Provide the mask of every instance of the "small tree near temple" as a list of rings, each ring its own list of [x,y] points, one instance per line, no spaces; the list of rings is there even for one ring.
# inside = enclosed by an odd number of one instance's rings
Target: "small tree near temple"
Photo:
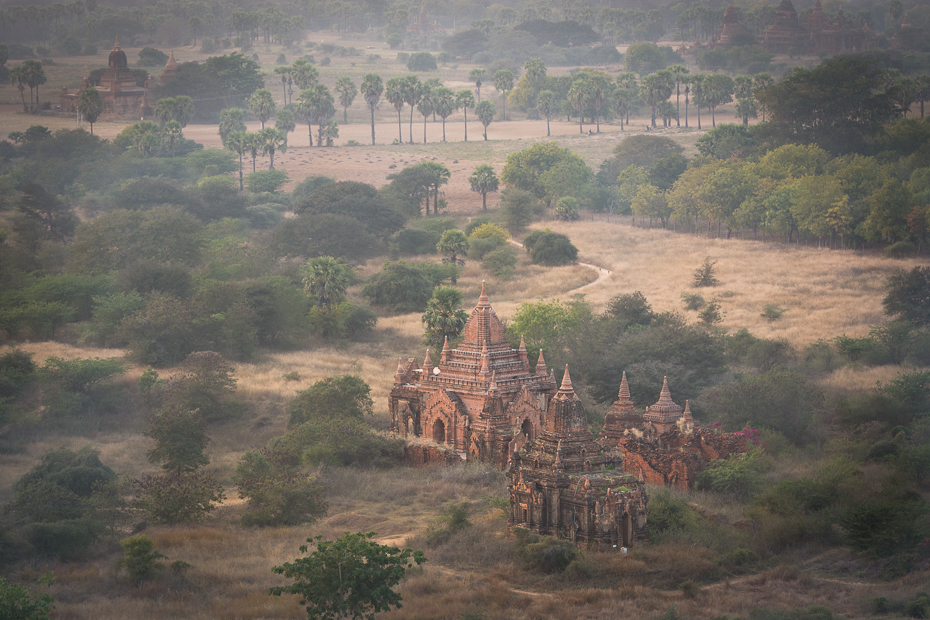
[[[374,542],[375,532],[347,534],[335,541],[323,541],[321,537],[307,539],[308,544],[316,542],[316,551],[289,563],[271,568],[273,572],[295,581],[290,585],[269,588],[269,595],[296,594],[301,596],[301,604],[306,606],[308,618],[324,620],[362,619],[373,620],[375,613],[401,607],[401,595],[392,590],[403,577],[407,568],[427,562],[423,552],[382,545]],[[298,548],[302,554],[308,553],[308,545]]]

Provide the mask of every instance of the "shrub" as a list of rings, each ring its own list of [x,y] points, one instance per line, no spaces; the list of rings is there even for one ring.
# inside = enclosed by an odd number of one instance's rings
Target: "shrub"
[[[773,321],[777,320],[781,318],[784,311],[785,310],[773,304],[766,304],[761,315],[764,318],[768,319],[769,321]]]
[[[0,356],[0,398],[6,398],[18,396],[21,392],[33,379],[37,368],[32,359],[32,354],[16,349],[14,349]]]
[[[144,47],[139,52],[139,58],[138,65],[144,67],[164,67],[170,57],[163,52],[157,49],[149,47]]]
[[[455,533],[472,525],[468,518],[471,506],[469,502],[464,501],[457,503],[453,503],[446,506],[437,518],[435,522],[428,528],[426,536],[427,543],[431,546],[436,546],[445,542]]]
[[[483,269],[486,269],[502,280],[510,280],[513,276],[514,270],[517,264],[517,254],[516,249],[509,244],[499,247],[484,254],[481,265]]]
[[[696,311],[699,310],[705,306],[706,302],[702,295],[695,293],[682,293],[681,298],[686,310]]]
[[[251,206],[246,208],[246,217],[249,221],[250,226],[255,229],[262,230],[268,230],[276,228],[283,219],[281,214],[278,209],[276,204],[272,203],[268,203]]]
[[[267,192],[274,193],[290,180],[286,171],[276,169],[253,172],[246,177],[246,185],[249,192],[254,193],[258,193]]]
[[[324,490],[315,477],[301,471],[289,473],[275,471],[262,453],[253,451],[245,453],[237,466],[236,475],[236,484],[240,499],[247,499],[247,510],[242,519],[243,525],[267,527],[290,526],[313,522],[316,518],[325,514],[327,506],[324,496]]]
[[[147,474],[132,482],[133,492],[132,508],[146,515],[154,524],[172,524],[200,521],[210,512],[216,509],[216,505],[225,499],[223,488],[212,475],[201,471],[196,471],[179,477],[174,475],[153,475]]]
[[[567,221],[574,221],[580,219],[579,208],[579,203],[577,199],[569,196],[558,199],[555,210],[556,219]]]
[[[426,276],[422,270],[403,261],[393,262],[387,261],[381,271],[374,275],[364,287],[362,293],[372,304],[386,306],[398,312],[422,312],[431,296],[434,283]]]
[[[235,392],[236,382],[234,375],[235,369],[219,354],[212,351],[198,351],[187,356],[181,364],[183,374],[175,375],[163,385],[163,398],[166,408],[175,407],[183,411],[197,411],[206,420],[216,420],[229,417],[231,412],[238,410],[238,404],[230,401]]]
[[[197,341],[193,314],[188,302],[166,294],[159,293],[151,296],[143,309],[123,321],[121,331],[128,344],[128,348],[139,362],[157,367],[170,366],[176,364],[197,347]]]
[[[164,565],[158,560],[167,557],[154,550],[154,544],[148,536],[141,534],[120,541],[124,554],[119,566],[126,568],[129,578],[136,584],[153,578],[157,572],[164,569]]]
[[[499,211],[499,216],[507,229],[513,233],[521,232],[544,211],[545,207],[531,192],[515,188],[508,188],[502,192],[502,198]]]
[[[316,188],[329,183],[335,183],[334,179],[321,175],[310,175],[295,186],[290,195],[291,206],[294,206],[300,203],[310,196]]]
[[[40,378],[46,385],[53,389],[71,393],[87,394],[98,384],[111,380],[125,373],[126,369],[125,363],[116,358],[108,358],[78,359],[66,360],[55,357],[49,357],[39,372]]]
[[[696,287],[710,287],[715,286],[720,283],[715,276],[717,261],[711,261],[709,257],[706,257],[700,267],[693,273],[693,285]]]
[[[102,525],[98,522],[82,519],[80,520],[67,520],[50,523],[29,523],[25,529],[26,537],[36,553],[43,556],[56,556],[63,561],[73,561],[79,559],[91,544],[95,542],[103,531]]]
[[[10,620],[47,620],[51,618],[50,613],[54,608],[52,596],[46,593],[34,597],[31,591],[24,586],[9,583],[5,578],[0,577],[0,617],[6,618]],[[39,582],[47,587],[54,583],[54,577],[53,573],[48,573]]]
[[[508,243],[510,236],[501,228],[495,224],[491,223],[487,223],[479,226],[473,230],[469,236],[469,248],[468,253],[469,257],[475,260],[481,260],[488,253]]]
[[[316,466],[321,463],[340,466],[358,465],[363,466],[382,466],[397,463],[402,455],[403,440],[375,433],[368,425],[353,418],[324,417],[312,419],[294,428],[286,435],[269,443],[269,457],[276,466],[280,463],[291,463],[291,468],[296,469],[304,464]]]
[[[725,313],[721,311],[721,304],[715,299],[707,303],[705,307],[698,313],[699,320],[705,325],[709,327],[719,323],[723,320]]]
[[[672,495],[666,488],[654,494],[650,499],[649,518],[650,533],[660,534],[666,532],[683,532],[692,530],[699,525],[695,513],[688,505],[687,500]]]
[[[571,541],[547,536],[542,536],[521,528],[513,528],[516,539],[515,549],[519,557],[528,565],[547,574],[563,572],[572,562],[581,556],[581,552]]]
[[[442,233],[429,230],[409,229],[403,229],[396,234],[393,243],[395,250],[402,255],[411,255],[436,254],[436,246],[439,242]]]
[[[406,63],[408,70],[413,71],[429,71],[438,69],[436,58],[428,52],[417,52],[412,54],[411,54]]]
[[[570,241],[568,237],[559,233],[544,233],[534,242],[530,251],[530,256],[533,263],[551,266],[563,265],[573,262],[577,259],[578,250]]]
[[[370,396],[370,387],[359,377],[351,375],[342,375],[334,377],[329,377],[317,382],[309,388],[298,393],[288,407],[289,416],[288,427],[293,428],[309,420],[335,416],[361,421],[366,414],[371,415],[373,402]]]
[[[761,450],[753,449],[746,453],[732,455],[726,459],[716,459],[710,462],[707,468],[698,474],[695,485],[699,489],[708,489],[716,492],[732,494],[741,497],[748,497],[753,495],[762,487],[763,481],[762,475],[766,468]]]
[[[915,255],[917,249],[915,245],[908,241],[900,241],[888,246],[884,250],[884,255],[889,258],[903,258]]]

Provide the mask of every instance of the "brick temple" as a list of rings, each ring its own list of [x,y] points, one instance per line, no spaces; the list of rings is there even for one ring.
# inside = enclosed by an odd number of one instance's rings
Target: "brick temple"
[[[399,363],[389,401],[392,433],[406,438],[423,437],[456,452],[462,460],[477,460],[505,467],[512,452],[526,441],[536,438],[543,427],[546,410],[557,386],[541,352],[536,365],[531,370],[522,338],[518,349],[512,349],[505,339],[505,329],[490,303],[483,282],[481,294],[464,328],[464,341],[455,349],[451,349],[447,338],[435,367],[428,349],[421,367],[414,357]]]
[[[93,86],[86,77],[82,80],[80,88],[76,93],[69,93],[67,88],[63,87],[60,96],[61,111],[75,112],[81,91],[88,88],[95,88],[100,94],[104,107],[104,113],[126,114],[142,117],[152,110],[147,98],[147,89],[137,85],[136,80],[128,66],[128,60],[125,52],[120,48],[119,37],[116,37],[114,47],[109,56],[107,69],[101,78],[98,86]]]
[[[511,506],[509,523],[542,534],[555,536],[602,549],[631,546],[648,540],[648,499],[644,479],[624,472],[624,458],[622,451],[594,438],[588,426],[585,411],[573,388],[567,366],[559,390],[549,402],[542,433],[514,454],[508,472]]]

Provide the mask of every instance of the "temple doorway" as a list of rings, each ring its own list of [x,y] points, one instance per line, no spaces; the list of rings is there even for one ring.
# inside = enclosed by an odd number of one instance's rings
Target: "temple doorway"
[[[437,443],[445,443],[446,439],[446,434],[444,422],[440,418],[434,422],[433,427],[433,440]]]
[[[521,426],[521,431],[526,437],[528,442],[534,440],[533,433],[533,428],[532,424],[529,419],[526,419]]]

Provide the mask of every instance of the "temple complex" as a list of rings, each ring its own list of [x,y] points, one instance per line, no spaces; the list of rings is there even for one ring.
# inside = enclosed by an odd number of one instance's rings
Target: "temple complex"
[[[464,341],[455,349],[451,349],[447,339],[435,367],[428,349],[421,368],[414,358],[399,362],[389,400],[392,433],[406,438],[425,437],[455,452],[464,460],[477,460],[505,467],[511,454],[523,443],[536,438],[542,429],[549,401],[557,387],[541,352],[535,368],[530,368],[525,345],[522,340],[518,349],[511,349],[505,338],[505,329],[490,303],[483,283],[478,302],[464,328]]]
[[[76,111],[78,99],[82,90],[89,88],[94,88],[100,93],[104,108],[104,113],[128,114],[143,117],[150,109],[146,94],[146,88],[137,86],[136,80],[128,66],[127,56],[121,48],[117,37],[113,49],[110,53],[106,70],[97,86],[92,86],[86,77],[82,80],[80,88],[76,93],[70,94],[66,87],[62,88],[60,99],[61,111],[72,112]]]
[[[908,14],[905,14],[904,20],[896,34],[892,37],[891,44],[892,49],[907,51],[920,51],[926,44],[926,34],[923,28],[913,26],[910,22]]]
[[[407,32],[416,35],[428,35],[444,31],[443,28],[436,22],[432,23],[428,23],[424,7],[421,5],[420,11],[415,21],[407,27]]]
[[[760,43],[767,51],[774,53],[816,53],[825,52],[833,54],[862,51],[876,47],[878,36],[866,25],[862,28],[856,28],[840,9],[832,20],[825,15],[820,0],[816,0],[812,11],[802,26],[790,0],[782,0],[775,15],[775,23],[763,32]]]
[[[509,523],[542,534],[555,536],[602,549],[631,546],[635,543],[648,540],[648,501],[643,478],[624,473],[624,460],[620,450],[611,448],[595,439],[588,427],[585,411],[573,388],[567,366],[559,390],[548,403],[543,432],[514,454],[508,472],[511,506]]]
[[[739,433],[719,433],[709,429],[695,428],[688,400],[684,409],[673,401],[666,377],[658,401],[639,414],[631,399],[625,372],[622,377],[618,400],[614,403],[612,411],[605,416],[605,423],[600,435],[601,442],[613,448],[619,448],[623,454],[624,466],[627,471],[639,472],[649,484],[674,486],[684,490],[693,488],[696,475],[710,460],[727,457],[732,454],[746,452],[746,437]]]

